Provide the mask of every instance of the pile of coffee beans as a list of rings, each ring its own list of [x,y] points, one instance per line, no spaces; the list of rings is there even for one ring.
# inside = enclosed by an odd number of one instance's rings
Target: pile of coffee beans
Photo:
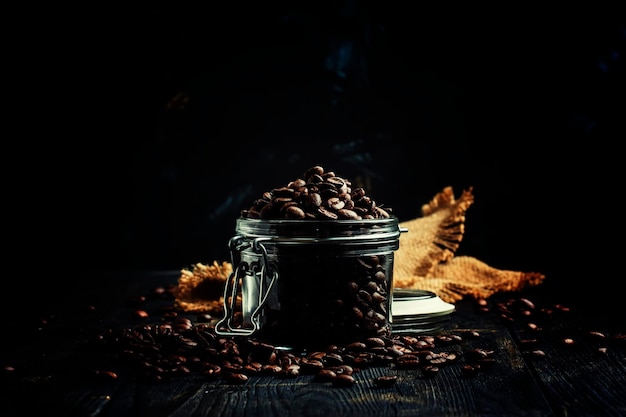
[[[350,387],[357,383],[368,383],[381,388],[393,386],[405,370],[414,371],[423,378],[435,378],[443,367],[454,366],[459,377],[475,377],[497,366],[498,351],[481,343],[481,333],[473,329],[460,329],[435,334],[401,335],[368,338],[341,345],[331,344],[320,350],[289,350],[273,345],[262,339],[247,337],[223,337],[216,334],[212,317],[203,313],[195,317],[179,315],[175,309],[164,310],[161,318],[153,318],[143,310],[137,310],[135,316],[141,323],[117,330],[107,329],[97,334],[92,340],[90,346],[98,351],[100,358],[113,358],[109,368],[102,367],[93,373],[97,378],[116,379],[119,372],[131,372],[138,380],[148,383],[160,383],[185,375],[195,374],[221,384],[244,384],[253,377],[294,378],[308,375],[310,383],[326,383],[336,387]],[[496,313],[503,321],[523,326],[536,323],[532,320],[570,312],[567,307],[557,304],[548,308],[538,307],[528,298],[517,297],[504,302],[495,302],[482,299],[476,300],[476,310],[478,314]],[[562,339],[564,344],[593,343],[599,353],[606,353],[608,346],[626,348],[626,333],[606,335],[596,330],[583,332],[585,340],[573,336]],[[523,354],[538,358],[545,356],[537,340],[522,339],[519,346]],[[389,370],[370,381],[359,380],[360,371],[371,367],[381,367]],[[534,333],[541,332],[540,326],[528,326]]]
[[[311,351],[288,350],[251,337],[223,337],[216,334],[213,325],[202,317],[195,320],[169,312],[169,319],[140,324],[118,330],[107,329],[92,340],[91,347],[97,349],[101,357],[110,357],[120,362],[116,368],[98,370],[94,374],[99,378],[114,379],[118,377],[118,370],[129,371],[142,382],[153,383],[164,382],[183,375],[196,374],[224,384],[244,384],[253,376],[292,378],[309,375],[311,383],[327,383],[337,387],[349,387],[358,382],[358,372],[370,367],[386,367],[390,370],[416,370],[426,377],[434,377],[443,366],[457,363],[463,356],[476,370],[493,364],[493,351],[470,349],[464,353],[462,346],[463,339],[471,336],[466,332],[448,335],[403,335],[368,338],[343,345],[330,345],[321,350]],[[397,376],[394,372],[377,377],[372,382],[375,386],[388,387],[395,383]],[[470,337],[477,338],[477,332]],[[461,368],[460,373],[466,372]]]
[[[374,200],[368,196],[362,187],[352,189],[351,181],[336,175],[331,171],[325,171],[322,166],[316,165],[306,170],[302,178],[295,179],[284,186],[267,191],[246,210],[241,210],[241,216],[245,218],[274,219],[310,219],[329,220],[348,219],[352,220],[386,218],[390,216],[391,209],[378,206]]]

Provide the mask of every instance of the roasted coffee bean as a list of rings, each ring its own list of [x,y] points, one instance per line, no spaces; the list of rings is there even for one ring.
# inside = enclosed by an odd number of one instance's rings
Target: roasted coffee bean
[[[135,316],[138,318],[144,319],[149,317],[149,313],[144,310],[136,310],[135,312]]]
[[[516,299],[515,302],[519,304],[521,310],[534,310],[535,308],[535,304],[530,300],[526,298],[521,297]]]
[[[282,369],[279,365],[271,364],[264,364],[261,369],[261,373],[267,375],[275,375],[279,374],[282,370]]]
[[[332,197],[328,199],[326,204],[328,208],[336,212],[338,212],[343,209],[344,209],[345,205],[345,202],[339,199],[341,198],[338,197]]]
[[[386,303],[387,298],[386,296],[377,291],[376,291],[374,292],[373,292],[371,297],[373,303],[381,308],[381,304],[382,306],[385,301]]]
[[[538,331],[542,329],[536,324],[531,322],[530,322],[526,324],[526,327],[530,330],[534,331]]]
[[[533,338],[534,339],[524,339],[520,340],[520,344],[523,349],[527,349],[538,344],[538,340]]]
[[[332,371],[337,375],[344,374],[348,375],[352,375],[354,373],[354,369],[352,366],[344,364],[339,364],[341,365],[328,366],[324,369],[328,369]]]
[[[422,364],[417,354],[407,353],[397,358],[395,364],[396,368],[401,369],[415,369],[419,368]]]
[[[365,343],[370,347],[383,347],[385,346],[385,342],[382,338],[374,337],[370,337],[365,339]]]
[[[232,384],[242,384],[246,383],[249,379],[248,375],[244,373],[228,373],[226,377],[226,382]]]
[[[298,191],[306,186],[306,181],[305,181],[302,179],[296,179],[288,184],[287,187],[288,187],[297,191]]]
[[[101,379],[106,381],[110,380],[114,380],[118,379],[118,374],[112,371],[96,371],[96,376]]]
[[[329,369],[320,369],[315,375],[313,380],[316,382],[331,382],[337,375],[335,372]]]
[[[362,320],[364,316],[363,313],[359,307],[355,306],[351,308],[350,313],[352,320],[358,322]]]
[[[336,353],[327,353],[322,359],[323,363],[327,366],[333,366],[342,365],[343,363],[343,359],[341,355]]]
[[[462,337],[468,339],[476,339],[480,337],[480,333],[474,330],[467,330],[462,333]]]
[[[391,214],[386,210],[380,207],[375,207],[373,211],[376,214],[368,214],[368,218],[370,216],[373,218],[390,218],[391,216]]]
[[[285,211],[285,218],[292,219],[304,219],[305,217],[305,213],[303,209],[299,207],[293,205],[288,207],[287,207]]]
[[[262,364],[258,362],[251,362],[251,363],[244,365],[242,369],[243,372],[248,375],[252,375],[260,373],[260,372],[262,368]]]
[[[294,378],[300,375],[300,365],[293,363],[281,370],[278,375],[285,378]]]
[[[337,387],[348,387],[353,386],[356,382],[355,378],[351,375],[345,374],[340,374],[333,378],[331,382],[332,386]]]
[[[336,220],[339,218],[338,214],[330,210],[323,207],[319,207],[315,213],[313,213],[317,218],[325,220]]]
[[[286,186],[287,187],[282,187],[273,189],[271,192],[271,200],[277,201],[281,199],[283,199],[283,201],[291,201],[295,197],[295,193],[294,189],[291,188]]]
[[[424,377],[431,378],[435,376],[439,373],[440,368],[437,366],[431,365],[427,365],[422,368],[422,372],[424,376]]]
[[[395,359],[394,356],[387,354],[375,354],[373,358],[372,364],[380,366],[381,365],[385,365],[392,364]]]
[[[606,339],[605,333],[604,335],[603,333],[596,331],[590,331],[586,334],[588,334],[588,336],[594,340],[600,341]]]
[[[566,338],[562,340],[562,343],[567,346],[573,346],[576,342],[571,338]]]
[[[385,375],[377,377],[374,380],[374,384],[379,387],[389,387],[393,386],[396,382],[398,378],[397,375]]]
[[[204,364],[201,373],[205,376],[213,378],[218,378],[221,374],[221,367],[217,365],[213,364]]]
[[[475,348],[465,352],[465,356],[466,360],[470,362],[474,362],[474,363],[488,358],[492,356],[494,352],[490,350],[487,350],[479,348]]]
[[[475,376],[477,375],[480,369],[480,365],[471,364],[467,364],[462,366],[461,371],[462,375],[470,377]]]
[[[352,358],[352,362],[351,363],[355,366],[361,368],[366,368],[370,366],[374,363],[376,356],[376,355],[369,353],[362,353]]]
[[[446,363],[447,361],[447,356],[439,353],[433,353],[429,355],[428,355],[423,358],[423,362],[427,362],[431,365],[442,365]]]
[[[538,358],[547,356],[543,350],[535,349],[537,350],[532,350],[529,352],[530,356]]]
[[[337,211],[338,217],[343,219],[358,220],[362,217],[358,215],[356,211],[345,208],[337,209]]]
[[[363,342],[358,341],[360,342],[354,342],[349,344],[345,346],[345,351],[349,351],[358,352],[364,351],[367,347],[367,345]]]
[[[314,359],[309,359],[305,357],[304,359],[303,357],[300,363],[302,371],[307,373],[311,373],[316,372],[324,368],[324,364],[322,360]]]
[[[321,195],[317,192],[308,192],[307,195],[303,201],[304,209],[308,211],[309,210],[313,211],[320,207],[322,204],[322,200]]]

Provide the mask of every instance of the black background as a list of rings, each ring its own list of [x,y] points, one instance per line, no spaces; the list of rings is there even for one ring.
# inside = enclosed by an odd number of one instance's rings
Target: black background
[[[327,1],[195,6],[153,5],[147,8],[99,9],[95,7],[23,11],[6,50],[6,88],[15,94],[7,102],[7,121],[16,124],[5,131],[6,233],[8,283],[43,280],[42,292],[60,286],[87,270],[179,270],[197,263],[229,260],[227,241],[234,234],[235,218],[263,192],[297,178],[316,163],[366,188],[368,194],[406,221],[421,215],[420,207],[446,186],[452,186],[456,195],[473,186],[475,202],[467,213],[466,232],[458,254],[473,256],[496,268],[545,273],[552,288],[580,298],[619,300],[623,269],[622,149],[624,136],[624,46],[626,26],[617,10],[571,9],[428,8],[403,2]]]

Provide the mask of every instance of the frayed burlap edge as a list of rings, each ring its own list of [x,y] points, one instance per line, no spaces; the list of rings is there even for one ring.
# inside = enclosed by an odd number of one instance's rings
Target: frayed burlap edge
[[[516,291],[526,287],[540,284],[546,277],[541,273],[496,269],[475,258],[466,256],[455,257],[455,253],[461,243],[465,230],[465,214],[474,201],[472,188],[465,190],[457,200],[454,195],[452,187],[446,187],[429,202],[422,207],[422,217],[400,223],[401,227],[405,228],[409,231],[401,235],[399,248],[395,255],[394,268],[394,287],[400,288],[419,289],[432,291],[445,301],[453,303],[467,296],[478,298],[486,298],[498,292]]]
[[[232,264],[226,261],[219,263],[215,261],[210,265],[197,263],[190,268],[183,268],[179,277],[177,286],[173,293],[175,297],[175,305],[183,311],[194,312],[204,312],[216,314],[222,312],[224,300],[223,292],[224,286],[228,278],[232,271]]]
[[[398,283],[394,277],[394,286],[399,287],[426,290],[436,293],[442,300],[453,303],[462,299],[467,296],[473,297],[477,299],[487,298],[498,292],[518,291],[527,286],[539,285],[544,280],[544,275],[540,273],[496,269],[473,257],[459,256],[435,266],[430,276],[426,277],[415,276]]]

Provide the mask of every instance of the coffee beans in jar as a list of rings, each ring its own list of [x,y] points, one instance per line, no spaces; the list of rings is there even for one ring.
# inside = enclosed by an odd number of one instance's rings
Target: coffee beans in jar
[[[366,194],[364,188],[360,187],[353,189],[351,181],[336,175],[333,171],[325,171],[322,166],[313,166],[304,172],[303,177],[293,180],[283,186],[264,192],[262,196],[255,201],[250,208],[241,212],[241,216],[245,218],[268,219],[293,219],[334,220],[349,219],[353,220],[389,218],[391,210],[378,206],[374,200]]]
[[[247,209],[242,211],[236,222],[236,234],[229,242],[234,269],[226,284],[224,316],[215,329],[222,334],[245,334],[257,336],[273,343],[300,348],[315,348],[335,343],[347,343],[373,337],[391,336],[391,302],[392,298],[394,251],[398,249],[400,232],[398,219],[368,196],[363,188],[353,189],[350,181],[317,165],[304,172],[303,177],[290,181],[284,186],[267,191]]]

